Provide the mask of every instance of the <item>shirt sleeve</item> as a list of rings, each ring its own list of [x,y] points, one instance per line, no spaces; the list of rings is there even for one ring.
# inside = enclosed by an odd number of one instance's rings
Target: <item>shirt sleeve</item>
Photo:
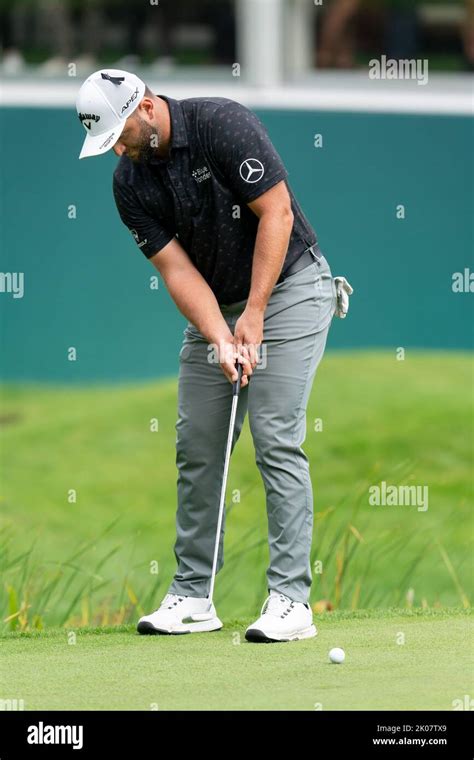
[[[118,212],[122,221],[129,229],[136,243],[144,255],[149,259],[153,256],[173,239],[174,234],[158,220],[150,216],[140,203],[133,190],[119,182],[114,175],[113,180],[113,193]]]
[[[228,187],[247,204],[282,180],[287,178],[288,174],[281,158],[274,147],[263,124],[252,111],[238,102],[231,101],[218,108],[212,118],[210,128],[210,150],[212,158],[223,176]]]

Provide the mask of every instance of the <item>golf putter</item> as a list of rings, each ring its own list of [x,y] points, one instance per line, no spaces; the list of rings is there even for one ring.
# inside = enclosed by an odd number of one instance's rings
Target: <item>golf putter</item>
[[[223,477],[216,534],[215,544],[210,586],[208,611],[203,613],[196,613],[192,615],[193,621],[203,621],[212,619],[211,609],[212,607],[219,543],[219,539],[222,525],[228,470],[235,424],[235,420],[241,381],[242,371],[242,364],[236,362],[238,374],[238,378],[233,384],[233,390],[232,405],[228,435]]]

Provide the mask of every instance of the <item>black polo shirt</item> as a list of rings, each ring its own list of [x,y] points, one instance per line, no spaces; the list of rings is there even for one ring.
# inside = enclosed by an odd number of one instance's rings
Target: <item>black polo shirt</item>
[[[306,248],[316,242],[316,236],[287,183],[288,174],[263,125],[254,113],[238,102],[222,97],[192,98],[179,101],[159,94],[169,105],[171,122],[170,152],[167,159],[154,158],[146,163],[135,163],[124,154],[120,159],[113,175],[113,192],[120,217],[131,232],[138,246],[148,259],[176,237],[221,304],[227,304],[247,298],[250,290],[252,263],[258,222],[258,218],[247,205],[281,180],[285,180],[291,199],[294,222],[288,249],[282,271],[295,261]]]

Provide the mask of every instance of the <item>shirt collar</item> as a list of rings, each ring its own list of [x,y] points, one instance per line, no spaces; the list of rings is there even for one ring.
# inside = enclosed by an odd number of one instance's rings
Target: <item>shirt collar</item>
[[[159,97],[166,101],[169,107],[171,124],[171,134],[170,149],[179,148],[188,146],[188,141],[184,117],[180,102],[170,97],[158,93],[158,97]]]

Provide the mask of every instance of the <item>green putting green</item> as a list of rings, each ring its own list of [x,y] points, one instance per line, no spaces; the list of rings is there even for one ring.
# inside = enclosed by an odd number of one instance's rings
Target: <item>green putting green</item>
[[[54,629],[41,633],[12,633],[0,638],[2,698],[23,700],[24,710],[249,710],[438,710],[469,709],[469,695],[473,694],[472,618],[468,612],[458,609],[410,612],[396,609],[354,613],[332,612],[315,616],[319,635],[312,640],[274,644],[251,644],[245,641],[244,632],[251,619],[227,620],[220,632],[174,636],[139,636],[131,626],[99,629]],[[328,661],[328,652],[335,645],[346,651],[346,661],[338,666]]]

